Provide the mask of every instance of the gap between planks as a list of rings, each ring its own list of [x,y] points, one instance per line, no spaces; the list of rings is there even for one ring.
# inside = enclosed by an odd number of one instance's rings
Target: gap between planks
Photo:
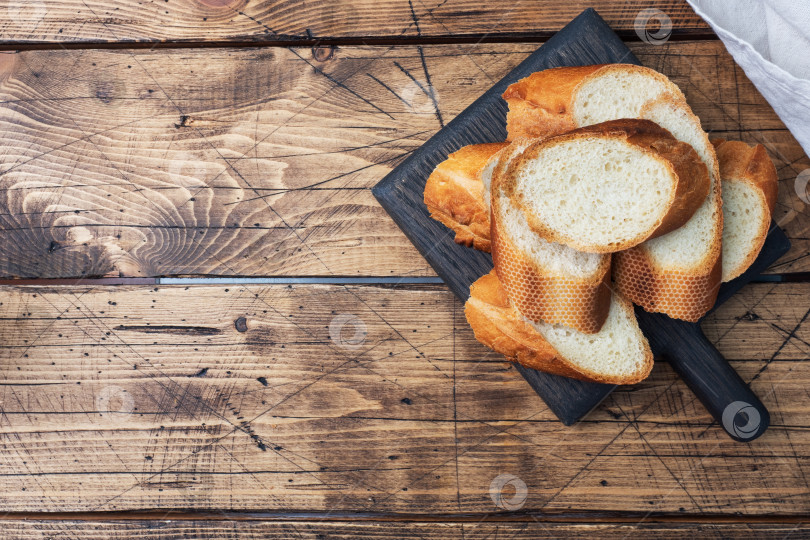
[[[28,42],[0,41],[0,51],[70,50],[175,49],[200,48],[271,48],[365,46],[395,46],[485,44],[512,43],[544,43],[558,31],[542,31],[538,32],[491,34],[469,34],[445,36],[418,36],[401,38],[395,37],[300,38],[292,37],[285,39],[231,40],[204,42],[195,40],[187,41],[141,41],[97,42]],[[719,39],[714,32],[702,30],[674,30],[667,41],[715,41]],[[642,41],[635,32],[618,30],[616,34],[625,42],[637,43]]]
[[[303,522],[315,520],[323,522],[394,522],[477,523],[486,522],[509,523],[538,522],[592,524],[608,523],[627,524],[656,523],[732,524],[736,523],[757,524],[800,524],[810,522],[810,514],[787,514],[783,515],[701,514],[619,512],[599,512],[553,513],[541,512],[458,513],[421,514],[417,513],[333,512],[312,512],[300,511],[278,512],[193,511],[177,510],[135,510],[130,511],[64,512],[11,512],[3,514],[3,520],[89,521],[93,522],[118,521],[255,521]]]

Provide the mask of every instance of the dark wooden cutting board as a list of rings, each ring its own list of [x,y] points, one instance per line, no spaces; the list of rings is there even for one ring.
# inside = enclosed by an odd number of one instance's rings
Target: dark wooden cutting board
[[[410,240],[459,299],[467,301],[470,285],[493,268],[489,254],[455,244],[452,231],[430,218],[423,201],[423,192],[426,181],[433,169],[451,153],[466,145],[505,140],[507,106],[501,95],[508,85],[534,72],[553,67],[613,63],[639,64],[638,60],[594,10],[590,9],[583,12],[435,135],[373,188],[373,194]],[[697,324],[690,324],[637,310],[640,324],[648,337],[656,355],[666,355],[717,419],[721,419],[727,403],[755,403],[763,423],[762,432],[767,425],[767,411],[705,338]],[[616,386],[583,382],[515,366],[564,424],[569,425],[583,417],[609,394]],[[780,229],[773,227],[757,263],[743,276],[723,286],[717,304],[725,300],[788,250],[789,243]],[[703,362],[704,355],[715,361]]]

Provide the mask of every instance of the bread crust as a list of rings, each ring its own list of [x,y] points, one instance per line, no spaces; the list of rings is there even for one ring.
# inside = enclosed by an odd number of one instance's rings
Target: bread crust
[[[778,194],[778,175],[774,165],[763,145],[750,146],[743,142],[718,139],[712,141],[719,161],[720,177],[723,183],[734,182],[742,182],[752,187],[759,197],[759,203],[765,211],[764,216],[758,227],[750,231],[751,235],[749,248],[743,262],[736,268],[723,267],[723,281],[729,281],[744,273],[756,259],[765,242],[769,229]]]
[[[659,312],[675,318],[695,323],[715,305],[722,273],[722,260],[718,256],[707,272],[690,269],[677,270],[669,269],[665,271],[659,269],[642,245],[638,247],[615,255],[613,273],[617,290],[648,312]]]
[[[643,360],[636,373],[623,377],[612,377],[577,367],[552,347],[548,342],[536,329],[526,322],[510,304],[506,293],[493,270],[477,280],[471,287],[471,294],[465,306],[465,315],[478,341],[497,352],[501,353],[509,360],[533,369],[586,381],[614,384],[633,384],[639,382],[648,376],[653,366],[653,356],[646,339],[642,335],[645,351]],[[623,299],[617,298],[623,309],[632,311],[632,306]]]
[[[522,154],[511,162],[503,175],[503,190],[523,211],[532,229],[548,241],[560,243],[581,251],[600,253],[611,253],[628,249],[648,239],[663,235],[685,224],[707,197],[710,183],[707,168],[691,146],[676,139],[666,130],[649,120],[631,119],[619,119],[579,128],[568,133],[532,143]],[[608,245],[589,244],[577,237],[549,228],[541,218],[529,210],[521,192],[517,188],[517,174],[530,161],[536,159],[545,148],[565,142],[595,137],[623,140],[663,163],[670,172],[675,184],[667,202],[667,211],[651,229],[629,240]]]
[[[448,159],[439,164],[427,180],[424,193],[424,201],[432,217],[454,231],[456,243],[488,252],[490,251],[490,234],[489,211],[484,202],[481,172],[491,157],[508,144],[506,143],[485,143],[464,147],[449,155]]]
[[[465,315],[478,341],[495,351],[504,355],[511,361],[519,363],[527,367],[558,375],[585,380],[581,374],[562,363],[557,357],[556,350],[533,328],[527,323],[523,321],[509,303],[506,293],[499,283],[493,270],[472,284],[469,298],[465,305]]]
[[[507,125],[508,141],[521,137],[548,137],[569,131],[576,128],[571,111],[571,103],[577,87],[588,76],[604,67],[604,65],[554,68],[534,73],[509,86],[502,95],[509,105],[507,116]]]
[[[541,267],[512,243],[507,235],[501,234],[497,217],[492,218],[492,253],[496,272],[504,288],[518,311],[532,321],[563,325],[590,335],[599,331],[604,323],[610,307],[610,255],[603,257],[596,274],[588,278],[583,278],[556,276]]]
[[[490,158],[482,173],[482,179],[484,186],[484,191],[485,203],[490,209],[490,203],[493,179],[502,175],[509,163],[527,147],[534,141],[539,140],[535,138],[530,139],[524,138],[519,138],[508,141],[508,145],[497,152]],[[491,170],[488,179],[486,175],[486,170]]]
[[[491,208],[491,244],[494,267],[501,285],[519,313],[532,321],[563,325],[581,332],[591,334],[598,332],[606,320],[610,306],[610,255],[602,255],[597,271],[593,275],[585,277],[561,276],[545,268],[517,246],[502,223],[502,208],[499,197],[502,193],[503,173],[508,165],[509,153],[508,149],[493,173],[491,190],[493,197]]]
[[[508,102],[507,126],[508,140],[523,137],[547,137],[567,132],[578,127],[574,115],[574,108],[578,90],[591,79],[602,76],[613,71],[621,71],[642,73],[662,82],[667,88],[667,92],[678,98],[685,100],[681,90],[665,76],[649,68],[630,64],[602,64],[599,65],[554,68],[534,73],[509,86],[502,96]]]
[[[722,268],[722,246],[723,220],[720,175],[717,156],[713,157],[710,173],[714,179],[710,202],[713,208],[714,225],[711,236],[705,239],[709,247],[704,256],[687,267],[669,265],[664,267],[656,261],[645,243],[615,255],[613,275],[616,287],[623,295],[647,311],[664,313],[671,317],[693,322],[697,321],[714,306],[721,282]],[[665,94],[642,107],[642,113],[659,101],[679,109],[700,129],[700,121],[684,101],[676,96]],[[711,153],[714,149],[709,143],[708,137],[704,134],[706,146]]]

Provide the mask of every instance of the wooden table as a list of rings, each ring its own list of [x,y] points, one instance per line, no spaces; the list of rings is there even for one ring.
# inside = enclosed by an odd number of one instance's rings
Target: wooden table
[[[0,391],[0,532],[32,538],[92,535],[115,538],[299,536],[487,538],[561,536],[785,536],[808,534],[810,455],[810,369],[808,192],[798,175],[810,160],[708,27],[680,0],[644,2],[527,2],[444,0],[281,2],[245,0],[6,0],[0,20],[0,238],[2,387]],[[764,144],[777,165],[781,184],[776,218],[792,239],[793,249],[757,283],[750,285],[704,323],[705,331],[771,410],[772,428],[752,444],[733,443],[717,426],[667,364],[659,362],[647,382],[617,391],[581,423],[562,427],[511,365],[476,343],[457,302],[371,196],[370,187],[563,25],[587,6],[595,6],[644,63],[677,81],[712,136]],[[640,41],[633,27],[638,12],[649,6],[665,11],[674,25],[670,39],[658,46]],[[490,485],[510,481],[503,496],[515,502],[513,513],[495,505]]]

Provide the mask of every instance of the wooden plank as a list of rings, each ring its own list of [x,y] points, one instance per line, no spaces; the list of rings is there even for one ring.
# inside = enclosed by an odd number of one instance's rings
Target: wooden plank
[[[220,0],[132,3],[122,0],[9,0],[0,27],[1,41],[13,44],[42,43],[105,43],[218,42],[312,42],[318,40],[340,40],[456,38],[488,38],[521,37],[535,39],[548,36],[561,28],[585,9],[594,7],[614,29],[630,36],[635,36],[634,23],[640,11],[651,8],[662,10],[669,18],[675,36],[712,34],[707,24],[697,16],[684,0],[628,1],[619,4],[605,0],[574,1],[563,4],[548,1],[518,4],[501,1],[483,3],[466,0],[434,0],[422,1],[394,0],[341,0],[325,3],[290,3],[282,5],[266,1]]]
[[[322,520],[276,521],[186,521],[164,520],[96,522],[68,521],[18,521],[2,520],[0,526],[10,538],[33,539],[67,537],[98,538],[117,540],[139,539],[143,540],[193,538],[202,540],[223,538],[266,539],[308,538],[419,539],[429,538],[464,539],[508,538],[513,539],[572,538],[589,538],[624,539],[630,537],[658,537],[692,539],[698,536],[707,536],[727,538],[770,538],[781,539],[799,537],[808,534],[809,526],[800,523],[747,524],[739,523],[632,523],[610,524],[537,522],[533,521],[489,523],[385,522],[357,522],[351,523]]]
[[[91,275],[302,275],[425,276],[434,274],[367,191],[387,172],[534,50],[534,44],[462,45],[334,48],[328,55],[306,49],[190,49],[151,51],[34,51],[0,54],[0,243],[0,277],[71,277]],[[764,143],[776,161],[782,185],[776,218],[793,240],[793,248],[776,271],[794,272],[810,270],[807,209],[795,188],[797,174],[810,166],[810,161],[763,98],[718,42],[669,42],[663,46],[637,45],[630,47],[644,64],[668,74],[681,86],[711,135]]]
[[[658,363],[647,382],[617,391],[584,421],[570,428],[561,425],[511,366],[475,342],[460,305],[443,287],[325,286],[197,287],[4,287],[0,315],[0,403],[0,503],[6,511],[106,511],[157,508],[437,513],[498,511],[490,495],[491,483],[512,474],[527,485],[523,511],[595,511],[778,514],[807,513],[809,431],[806,388],[810,382],[807,296],[810,284],[756,284],[748,286],[703,324],[707,334],[769,408],[773,424],[763,437],[745,446],[731,441],[717,426],[667,365]]]

